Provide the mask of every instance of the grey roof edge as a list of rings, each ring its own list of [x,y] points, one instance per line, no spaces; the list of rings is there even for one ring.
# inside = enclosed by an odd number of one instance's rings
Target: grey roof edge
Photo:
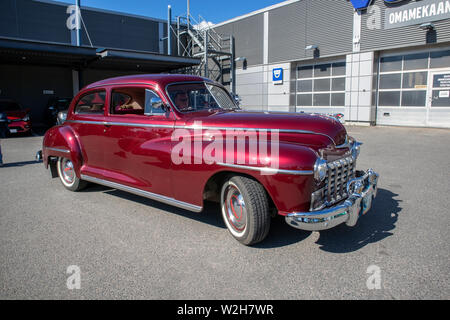
[[[96,48],[84,46],[79,47],[71,45],[67,43],[53,42],[43,41],[30,39],[16,38],[6,37],[0,36],[0,48],[4,48],[24,50],[31,51],[41,49],[38,47],[46,47],[48,52],[70,53],[74,53],[86,55],[96,56]]]
[[[180,56],[170,56],[162,54],[144,51],[129,50],[125,49],[102,48],[83,46],[79,47],[64,43],[40,41],[27,39],[4,37],[0,37],[0,48],[14,49],[18,50],[35,51],[42,51],[71,54],[84,55],[95,57],[101,56],[102,57],[120,58],[127,59],[147,60],[149,59],[164,62],[174,62],[186,64],[196,65],[200,63],[200,59]]]
[[[95,11],[98,12],[111,14],[124,16],[142,19],[157,22],[167,23],[167,19],[161,19],[149,17],[146,16],[127,13],[116,11],[110,10],[91,7],[82,5],[81,8],[83,10]],[[71,5],[74,5],[74,3],[68,3],[59,1],[49,0],[34,0],[32,1],[39,2],[49,4],[57,5],[67,7]]]
[[[111,49],[106,48],[96,53],[103,58],[107,57],[116,58],[143,60],[152,59],[150,60],[165,62],[176,62],[186,64],[198,65],[200,63],[200,59],[196,58],[187,57],[179,56],[170,56],[162,54],[149,52],[137,51],[133,50]]]
[[[269,6],[249,13],[221,22],[213,25],[212,28],[220,27],[221,26],[240,20],[259,14],[275,9],[281,7],[303,0],[288,0]]]

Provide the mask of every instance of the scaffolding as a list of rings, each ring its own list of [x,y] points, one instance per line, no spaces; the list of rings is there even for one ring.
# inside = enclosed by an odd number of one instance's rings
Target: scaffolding
[[[200,15],[197,21],[190,13],[190,4],[187,0],[188,7],[187,14],[176,17],[176,22],[172,21],[170,5],[168,9],[168,35],[167,39],[168,49],[168,54],[171,54],[172,48],[176,50],[178,56],[192,57],[201,59],[198,66],[191,67],[178,71],[183,73],[197,75],[212,79],[226,86],[229,86],[232,92],[235,93],[235,82],[234,84],[235,74],[234,39],[232,35],[225,36],[218,34],[214,28]],[[174,37],[175,45],[172,41],[172,36]]]

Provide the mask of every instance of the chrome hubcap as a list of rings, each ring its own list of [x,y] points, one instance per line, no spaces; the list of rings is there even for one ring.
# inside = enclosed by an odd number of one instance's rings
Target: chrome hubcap
[[[232,228],[238,232],[241,232],[245,230],[247,218],[247,212],[244,200],[242,195],[238,189],[234,186],[230,184],[225,191],[224,204],[226,217]]]
[[[61,164],[61,169],[62,175],[64,180],[69,184],[73,183],[75,177],[75,173],[74,169],[73,164],[70,160],[66,159],[64,159]]]

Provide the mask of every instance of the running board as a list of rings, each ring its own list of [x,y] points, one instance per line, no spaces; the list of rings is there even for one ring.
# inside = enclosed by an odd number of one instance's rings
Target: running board
[[[81,174],[81,179],[90,182],[102,185],[130,193],[157,201],[191,211],[196,212],[201,212],[203,208],[189,203],[184,202],[168,197],[156,194],[139,189],[113,182],[86,175]]]

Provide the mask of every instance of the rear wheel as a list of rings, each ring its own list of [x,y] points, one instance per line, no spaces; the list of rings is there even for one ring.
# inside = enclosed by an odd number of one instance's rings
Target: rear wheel
[[[267,236],[270,226],[270,215],[268,197],[262,185],[256,181],[246,177],[238,176],[234,176],[224,183],[221,192],[221,201],[222,215],[225,223],[229,231],[235,239],[245,245],[250,245],[255,244],[263,240]]]
[[[77,191],[81,190],[87,186],[87,182],[82,180],[76,176],[75,170],[73,164],[71,160],[66,158],[58,158],[57,167],[58,174],[61,181],[65,188],[72,191]]]

